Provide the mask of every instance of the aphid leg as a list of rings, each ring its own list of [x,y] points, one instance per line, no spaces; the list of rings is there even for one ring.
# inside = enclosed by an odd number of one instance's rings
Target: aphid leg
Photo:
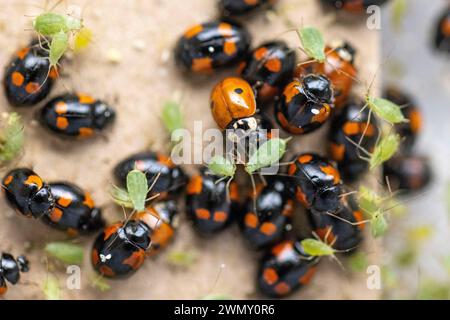
[[[356,191],[352,191],[344,193],[339,195],[340,198],[345,197],[349,195],[356,194],[359,192],[355,190]]]
[[[370,222],[370,220],[368,219],[361,221],[356,222],[352,222],[341,217],[330,212],[323,212],[327,215],[342,221],[349,224],[353,226],[356,226],[366,224]]]
[[[351,139],[350,137],[346,136],[344,137],[357,148],[357,153],[359,158],[364,159],[362,160],[370,161],[370,156],[371,158],[372,154],[364,148],[362,147]],[[362,156],[360,152],[360,151],[364,152],[368,157]]]
[[[360,139],[359,140],[358,145],[360,145],[360,147],[362,143],[366,133],[370,124],[372,112],[372,109],[370,109],[368,114],[368,118],[362,134],[361,135]]]
[[[212,293],[216,286],[221,276],[224,269],[225,269],[226,265],[222,263],[219,267],[219,270],[216,276],[212,286],[207,295],[210,295]]]
[[[258,174],[264,186],[267,186],[268,185],[267,181],[264,176],[261,172],[258,172]]]
[[[230,189],[230,185],[234,177],[232,177],[227,181],[226,186],[226,194],[227,202],[231,202]]]
[[[152,181],[153,180],[150,186],[147,191],[147,193],[151,191],[152,190],[159,179],[161,175],[161,172],[159,172],[154,176],[152,177]]]
[[[252,174],[248,175],[250,176],[252,187],[252,193],[253,205],[253,209],[255,213],[257,212],[257,208],[256,201],[257,195],[256,186],[254,178]]]
[[[216,185],[228,178],[229,177],[225,176],[223,177],[222,177],[218,179],[213,183],[216,184]]]

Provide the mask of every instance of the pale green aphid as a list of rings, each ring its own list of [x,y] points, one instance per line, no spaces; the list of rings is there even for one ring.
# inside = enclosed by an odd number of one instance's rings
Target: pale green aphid
[[[124,207],[127,208],[133,209],[133,204],[127,191],[123,189],[116,186],[113,186],[111,192],[110,190],[110,194],[115,202],[119,205]]]
[[[362,211],[368,216],[371,227],[371,231],[372,235],[376,238],[384,235],[388,228],[388,223],[384,215],[384,211],[382,205],[385,199],[381,197],[373,191],[361,185],[359,192],[359,205]]]
[[[57,67],[57,65],[59,61],[67,50],[69,45],[69,39],[67,34],[62,31],[59,32],[53,35],[50,43],[49,58],[50,63],[50,67]]]
[[[102,275],[95,275],[91,280],[91,285],[98,290],[102,292],[105,292],[111,289],[111,286]]]
[[[287,143],[290,139],[273,138],[266,141],[250,156],[249,161],[245,165],[245,171],[251,175],[256,171],[262,168],[269,167],[278,162],[282,158],[286,151]]]
[[[7,118],[4,126],[0,132],[0,164],[4,164],[4,163],[12,160],[19,154],[23,147],[24,139],[24,127],[23,123],[19,114],[14,112],[9,114]]]
[[[167,254],[167,262],[171,265],[177,267],[182,267],[186,268],[189,267],[196,261],[197,257],[196,253],[187,251],[181,251],[173,250]]]
[[[386,99],[373,97],[367,94],[366,98],[366,103],[369,108],[380,118],[392,124],[397,124],[399,123],[408,122],[409,120],[405,118],[401,110],[400,106]]]
[[[307,55],[311,58],[317,61],[322,63],[326,60],[325,47],[325,42],[323,37],[321,33],[317,28],[311,27],[303,27],[299,29],[298,28],[297,32],[299,36],[304,50]]]
[[[168,101],[164,104],[161,117],[164,124],[167,130],[170,134],[175,131],[175,130],[184,128],[184,124],[183,117],[179,103],[178,103],[174,101]]]
[[[373,214],[371,219],[370,220],[372,237],[377,238],[384,235],[386,232],[388,228],[388,223],[383,213],[380,209]]]
[[[52,37],[57,33],[61,32],[67,33],[75,31],[79,31],[82,27],[82,20],[72,17],[72,16],[49,12],[47,12],[40,15],[34,19],[32,24],[34,29],[39,35]]]
[[[139,212],[145,211],[145,204],[147,199],[148,189],[148,184],[146,176],[143,172],[135,169],[129,172],[126,179],[127,190],[129,197],[134,209]]]
[[[329,245],[326,243],[317,239],[309,238],[301,241],[301,244],[305,252],[306,253],[311,256],[316,257],[329,256],[333,256],[336,251]]]
[[[400,135],[396,134],[388,134],[382,138],[380,142],[376,145],[372,154],[369,162],[371,170],[379,166],[388,160],[392,158],[399,148],[401,139]]]
[[[225,157],[217,155],[210,159],[210,163],[208,165],[208,169],[215,175],[233,178],[235,174],[236,170],[236,164],[232,161],[226,157]]]
[[[51,242],[46,245],[45,250],[49,255],[57,259],[66,264],[75,264],[79,265],[82,264],[84,257],[84,252],[83,247],[74,244],[63,242]]]
[[[47,278],[46,276],[44,282],[42,285],[42,289],[45,296],[47,300],[60,300],[61,296],[60,295],[60,288],[58,279],[55,276],[51,275],[47,275]]]

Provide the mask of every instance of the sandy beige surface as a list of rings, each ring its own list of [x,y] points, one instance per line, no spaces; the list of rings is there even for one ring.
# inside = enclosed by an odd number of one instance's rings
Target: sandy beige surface
[[[20,111],[26,120],[26,136],[25,155],[19,160],[20,165],[33,167],[46,181],[65,180],[73,182],[92,192],[97,203],[103,207],[107,221],[112,222],[121,218],[121,211],[112,205],[107,192],[112,179],[111,169],[119,160],[132,153],[142,150],[152,144],[157,149],[163,149],[167,140],[158,116],[163,102],[172,96],[175,91],[182,91],[187,126],[191,128],[194,120],[202,120],[205,128],[215,126],[209,112],[208,99],[211,88],[225,73],[218,74],[207,81],[192,81],[181,76],[172,64],[171,49],[178,36],[190,25],[213,19],[218,15],[213,0],[136,0],[132,1],[112,0],[91,1],[84,14],[85,24],[94,31],[95,42],[89,50],[65,63],[62,75],[51,95],[70,90],[82,91],[111,102],[117,109],[118,117],[113,129],[106,133],[106,137],[84,142],[61,140],[44,131],[33,119],[36,108]],[[63,290],[63,299],[118,299],[199,298],[211,293],[228,295],[234,298],[258,298],[254,286],[258,254],[247,250],[236,225],[213,239],[204,240],[197,237],[182,213],[176,239],[168,250],[187,250],[197,253],[197,261],[187,269],[175,269],[167,264],[165,252],[153,260],[148,260],[139,272],[126,281],[111,281],[112,289],[104,294],[90,287],[89,280],[93,274],[88,253],[94,239],[89,237],[76,240],[86,246],[86,257],[82,272],[82,290]],[[39,286],[48,272],[42,260],[45,242],[65,239],[65,235],[48,228],[40,222],[17,217],[1,198],[0,249],[17,254],[26,251],[26,246],[31,245],[27,252],[32,264],[32,271],[22,278],[30,284],[11,286],[6,298],[44,299]],[[348,24],[324,23],[329,20],[315,1],[282,0],[287,16],[296,23],[314,24],[324,29],[327,39],[344,38],[352,41],[359,51],[358,66],[364,79],[370,79],[378,66],[378,33],[366,29],[364,21]],[[365,276],[346,275],[335,263],[324,260],[310,286],[291,298],[376,298],[379,292],[367,290]],[[41,1],[3,0],[0,15],[0,66],[6,65],[15,50],[29,41],[31,34],[27,31],[31,18],[25,16],[40,12],[33,5]],[[288,29],[281,19],[276,17],[269,22],[262,14],[245,21],[254,38],[253,44],[276,37]],[[323,128],[314,134],[295,139],[294,149],[298,151],[323,151],[322,138],[327,130]],[[112,64],[106,57],[111,50],[117,50],[122,56],[120,63]],[[11,111],[4,96],[0,94],[0,111]],[[63,289],[66,277],[65,272],[55,271]],[[299,43],[294,33],[282,36],[293,44]],[[376,257],[376,245],[369,243],[367,249],[371,257]],[[221,264],[224,268],[215,284]],[[3,79],[3,68],[0,75]]]

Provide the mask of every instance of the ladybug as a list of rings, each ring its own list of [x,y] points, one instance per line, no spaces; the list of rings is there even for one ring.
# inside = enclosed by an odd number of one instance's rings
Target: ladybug
[[[257,277],[257,283],[260,290],[264,295],[275,298],[283,297],[302,287],[310,282],[315,273],[318,259],[312,257],[305,253],[300,241],[286,240],[270,248],[262,260]]]
[[[248,55],[247,59],[241,62],[239,66],[239,74],[252,85],[257,88],[257,98],[263,102],[269,101],[279,94],[279,93],[290,80],[292,77],[296,63],[296,55],[295,51],[288,47],[286,43],[282,41],[271,41],[263,44],[256,48]]]
[[[114,169],[114,175],[121,186],[125,186],[128,173],[134,169],[137,169],[145,173],[148,181],[149,188],[154,183],[152,190],[151,189],[149,196],[160,194],[159,199],[163,199],[179,193],[184,187],[186,183],[186,177],[182,169],[173,163],[170,158],[159,152],[145,151],[130,156],[116,165]],[[156,182],[154,181],[159,173],[159,176]]]
[[[152,240],[150,248],[146,256],[153,256],[160,252],[164,248],[170,243],[174,236],[175,228],[177,223],[178,211],[178,206],[176,200],[170,200],[157,203],[148,209],[154,216],[160,219],[157,225],[153,230],[151,238]]]
[[[48,184],[44,183],[40,176],[39,176],[32,170],[25,168],[17,168],[6,174],[2,181],[3,187],[7,201],[11,207],[15,209],[21,215],[38,219],[51,213],[55,205],[55,200]]]
[[[183,69],[194,73],[207,74],[216,69],[232,65],[243,59],[247,53],[250,45],[250,34],[241,26],[234,22],[222,20],[195,25],[188,29],[178,41],[175,48],[175,57],[177,65]]]
[[[0,259],[0,297],[6,294],[7,290],[7,281],[13,285],[17,284],[20,279],[20,274],[24,273],[29,271],[29,262],[25,256],[18,256],[16,260],[11,254],[7,253],[2,253]]]
[[[366,13],[367,8],[373,5],[378,6],[385,4],[388,0],[325,0],[325,2],[331,5],[335,8],[339,10],[344,10],[344,11],[356,14],[362,14]]]
[[[392,190],[397,190],[404,193],[409,193],[421,190],[427,186],[432,179],[432,171],[428,160],[426,157],[413,155],[396,155],[388,161],[383,164],[383,176],[386,177]]]
[[[259,249],[271,246],[282,240],[286,232],[291,229],[291,222],[294,209],[294,200],[290,198],[289,188],[285,178],[279,177],[274,177],[267,180],[267,185],[258,185],[256,189],[256,213],[254,205],[254,195],[252,191],[250,195],[242,209],[239,223],[243,234],[246,239],[253,248]]]
[[[195,228],[200,234],[205,235],[213,234],[226,228],[233,220],[239,209],[239,196],[237,184],[235,182],[231,182],[228,190],[226,181],[222,181],[218,182],[220,176],[211,175],[206,170],[202,170],[200,174],[192,176],[186,188],[187,195],[186,200],[186,211],[188,216],[193,222]],[[229,192],[230,201],[227,201],[227,193]]]
[[[436,33],[435,40],[435,45],[438,50],[445,52],[450,53],[450,7],[448,7],[444,12],[440,19],[439,20]]]
[[[7,99],[12,106],[19,107],[31,106],[40,102],[48,96],[58,75],[57,69],[51,68],[47,52],[39,46],[38,42],[33,42],[28,46],[17,51],[11,62],[6,68],[4,80],[3,82]]]
[[[301,78],[304,76],[312,73],[325,75],[330,81],[332,85],[334,96],[334,103],[337,109],[338,108],[342,107],[349,95],[353,84],[353,80],[357,75],[357,70],[354,65],[356,50],[347,42],[333,44],[332,47],[327,46],[325,50],[327,53],[326,62],[321,63],[313,61],[303,64],[299,64],[295,70],[294,75],[297,78]]]
[[[42,221],[54,228],[65,231],[71,236],[75,236],[79,233],[88,234],[95,232],[104,227],[104,221],[102,217],[101,209],[96,207],[89,193],[84,191],[77,186],[73,184],[65,182],[57,182],[48,184],[55,201],[55,205],[50,214],[42,217]]]
[[[398,88],[392,86],[387,88],[384,92],[384,97],[402,107],[401,110],[405,118],[409,120],[409,122],[397,124],[395,126],[396,131],[403,139],[401,146],[403,151],[410,152],[415,143],[418,135],[422,130],[423,122],[422,115],[419,109],[413,99],[406,94],[400,91]]]
[[[333,93],[330,81],[326,76],[311,74],[306,76],[301,80],[295,80],[289,83],[285,88],[279,100],[275,106],[275,117],[282,128],[292,134],[305,134],[314,131],[323,125],[328,119],[331,113],[333,98]]]
[[[213,88],[210,99],[210,106],[213,117],[217,124],[222,130],[229,129],[236,131],[238,130],[247,133],[256,130],[258,124],[256,119],[254,116],[256,112],[256,102],[253,90],[248,82],[240,78],[232,77],[227,77],[220,82]]]
[[[99,274],[108,278],[124,278],[130,276],[135,272],[143,265],[147,253],[151,245],[151,239],[152,229],[159,223],[159,218],[153,215],[151,211],[135,213],[131,219],[108,226],[99,234],[94,243],[91,255],[91,261],[94,268]]]
[[[364,103],[356,100],[350,100],[333,119],[331,125],[328,135],[328,146],[329,154],[332,160],[336,161],[340,173],[344,181],[350,183],[356,181],[368,168],[368,162],[360,158],[359,148],[355,145],[359,145],[371,153],[376,144],[379,132],[375,117],[370,117],[370,123],[368,123],[369,110],[366,108],[363,110]],[[352,143],[347,139],[351,139]]]
[[[342,204],[342,209],[337,212],[334,216],[322,213],[307,211],[307,216],[313,231],[317,234],[320,239],[325,242],[332,245],[335,250],[344,251],[348,251],[356,248],[363,240],[362,232],[365,228],[364,221],[364,216],[359,207],[358,203],[353,194],[348,194],[341,198]]]
[[[288,169],[288,174],[291,178],[293,183],[291,189],[292,194],[295,194],[296,199],[307,209],[321,213],[335,213],[341,209],[341,205],[340,196],[342,192],[342,183],[339,172],[328,160],[315,154],[310,153],[306,153],[294,158]]]
[[[74,94],[68,93],[52,99],[40,110],[40,121],[42,125],[61,136],[85,138],[93,136],[96,132],[100,131],[112,123],[115,117],[115,111],[105,103],[90,96],[83,94]]]
[[[219,0],[219,9],[221,13],[225,16],[238,16],[247,14],[255,11],[262,8],[269,8],[278,1],[276,0]]]

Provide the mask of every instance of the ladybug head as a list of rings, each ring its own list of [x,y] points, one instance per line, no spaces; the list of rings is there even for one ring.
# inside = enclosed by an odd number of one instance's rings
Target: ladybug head
[[[52,211],[55,205],[55,200],[48,185],[44,184],[44,186],[31,197],[29,207],[32,214],[34,218],[38,219],[45,215],[49,215]]]
[[[242,139],[249,136],[250,134],[256,130],[257,130],[258,124],[256,118],[252,117],[246,117],[248,118],[243,118],[236,120],[230,124],[227,130],[227,138],[234,142],[238,142]]]
[[[80,221],[80,229],[85,232],[88,233],[96,231],[104,227],[105,226],[105,222],[102,216],[101,209],[99,208],[94,208],[88,216]]]
[[[151,233],[150,229],[146,224],[141,221],[135,220],[130,220],[119,232],[119,237],[127,241],[132,245],[141,249],[146,250],[148,249],[151,243],[150,234]]]
[[[303,84],[304,92],[309,99],[323,103],[332,103],[333,93],[330,81],[326,76],[320,75],[311,74],[303,77]]]
[[[0,260],[0,276],[2,276],[11,283],[15,284],[19,281],[20,277],[20,272],[28,272],[28,260],[24,256],[20,256],[16,259],[10,254],[6,253],[2,253]]]
[[[95,122],[95,127],[100,130],[104,128],[114,121],[115,117],[115,111],[110,107],[104,103],[103,102],[99,102],[97,103],[96,103],[94,111],[95,117],[94,124]]]
[[[342,207],[341,196],[340,198],[341,192],[341,188],[338,184],[338,186],[328,187],[330,188],[324,188],[317,193],[315,197],[314,205],[313,206],[316,211],[321,212],[335,213],[339,211]]]

